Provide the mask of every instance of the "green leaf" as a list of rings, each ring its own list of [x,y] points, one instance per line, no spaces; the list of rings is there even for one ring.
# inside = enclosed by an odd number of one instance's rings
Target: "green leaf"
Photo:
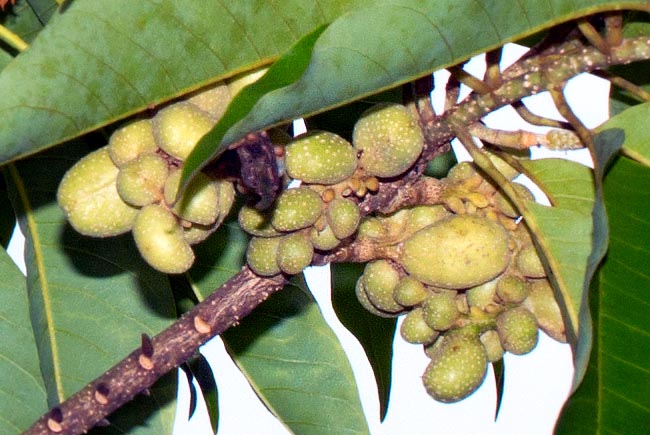
[[[18,0],[12,8],[11,13],[8,13],[2,21],[2,24],[15,33],[28,43],[33,40],[57,11],[58,6],[56,0]]]
[[[8,195],[6,183],[3,177],[0,177],[0,245],[6,249],[8,246],[13,234],[16,223],[16,219],[13,208]]]
[[[298,0],[271,2],[260,0],[242,0],[235,2],[212,0],[181,2],[171,0],[149,1],[113,0],[109,1],[75,0],[61,13],[56,13],[28,50],[21,54],[0,73],[0,116],[5,124],[14,127],[0,130],[0,161],[7,161],[46,148],[135,113],[222,79],[269,64],[305,34],[350,10],[369,4],[371,0],[322,0],[317,3]]]
[[[38,362],[38,354],[29,315],[29,306],[25,278],[4,249],[0,249],[0,335],[2,342],[0,349],[0,416],[0,424],[6,434],[19,434],[32,424],[47,408],[47,397]]]
[[[55,200],[56,187],[65,170],[75,161],[75,156],[88,152],[86,147],[68,145],[63,153],[61,149],[29,159],[8,168],[8,183],[15,207],[18,211],[21,228],[26,238],[25,256],[31,317],[40,357],[40,367],[48,394],[48,405],[53,406],[80,389],[124,357],[139,345],[141,333],[156,334],[175,318],[174,305],[167,278],[151,269],[140,257],[129,235],[108,239],[93,239],[79,235],[67,224]],[[113,425],[101,433],[114,433],[137,424],[133,434],[157,434],[170,432],[174,419],[175,375],[158,382],[150,397],[143,397],[111,418]]]
[[[341,323],[357,338],[364,349],[373,370],[377,386],[380,405],[380,420],[385,418],[389,403],[391,384],[391,371],[393,352],[393,340],[396,328],[396,318],[382,318],[374,315],[365,310],[358,301],[355,294],[355,285],[364,268],[363,264],[339,264],[331,264],[332,282],[332,304]]]
[[[205,402],[212,429],[216,434],[217,430],[219,417],[218,398],[218,392],[212,369],[208,361],[203,355],[199,354],[197,357],[193,358],[182,367],[187,374],[191,395],[190,410],[188,418],[192,417],[195,411],[197,398],[197,393],[192,382],[196,379]]]
[[[378,0],[368,7],[343,15],[327,27],[314,46],[311,61],[304,75],[294,84],[266,95],[260,99],[252,112],[241,120],[222,137],[220,125],[202,139],[195,149],[196,155],[189,155],[185,174],[193,172],[232,143],[249,132],[335,107],[415,79],[447,66],[459,63],[476,54],[481,53],[533,33],[551,25],[601,10],[619,7],[618,2],[586,0],[570,1],[556,0],[534,5],[516,0],[483,2],[472,0]],[[630,8],[648,8],[647,2],[630,3]]]
[[[650,116],[650,103],[644,103],[629,108],[621,113],[611,118],[607,123],[607,128],[619,128],[625,130],[625,137],[623,145],[623,153],[629,157],[647,166],[650,166],[650,134],[647,129],[638,127],[646,124]]]
[[[648,249],[648,235],[650,231],[650,169],[621,156],[615,163],[605,178],[604,185],[604,200],[608,210],[610,226],[610,241],[608,254],[591,287],[590,300],[594,329],[594,342],[589,365],[582,384],[568,402],[561,415],[555,431],[555,435],[582,434],[623,433],[627,435],[646,434],[650,429],[650,373],[647,368],[650,357],[650,335],[648,329],[650,302],[650,278],[647,273],[650,256]]]
[[[260,306],[238,326],[227,331],[222,337],[228,350],[259,396],[270,410],[294,433],[305,435],[358,434],[369,434],[353,374],[346,356],[338,340],[325,321],[301,276]]]

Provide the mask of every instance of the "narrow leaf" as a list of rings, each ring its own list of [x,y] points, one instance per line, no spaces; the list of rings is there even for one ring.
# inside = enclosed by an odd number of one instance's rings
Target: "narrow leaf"
[[[304,435],[359,434],[369,434],[353,374],[346,356],[338,340],[327,324],[308,290],[302,277],[298,278],[259,307],[237,327],[229,330],[222,336],[228,350],[263,402],[293,433]]]
[[[0,416],[0,425],[6,434],[20,434],[47,409],[47,397],[38,362],[38,354],[29,314],[29,306],[25,278],[4,249],[0,249],[0,335],[2,342],[0,349]]]
[[[582,384],[567,403],[560,417],[555,431],[556,435],[575,434],[625,433],[630,435],[645,434],[650,430],[650,373],[647,368],[650,357],[650,337],[648,326],[650,303],[650,279],[647,273],[650,256],[648,249],[650,229],[650,169],[621,156],[604,179],[604,199],[608,211],[610,226],[610,241],[608,254],[591,287],[590,304],[593,317],[594,341],[589,365]]]
[[[219,416],[218,401],[218,392],[212,369],[208,361],[203,355],[200,355],[188,362],[189,368],[194,379],[196,379],[205,402],[212,429],[216,433],[218,425]]]
[[[502,402],[504,392],[505,376],[505,363],[503,359],[492,363],[493,372],[495,380],[496,392],[496,396],[495,413],[494,420],[497,420]]]
[[[355,285],[356,281],[363,271],[363,264],[339,264],[331,264],[332,278],[332,304],[341,323],[357,338],[364,349],[373,370],[377,386],[380,405],[380,420],[385,419],[390,397],[391,379],[391,371],[393,352],[393,341],[396,328],[396,318],[382,318],[374,315],[365,310],[358,301],[355,294]]]
[[[9,182],[13,202],[19,213],[19,221],[26,238],[25,256],[31,317],[39,353],[41,370],[48,394],[48,405],[53,406],[72,394],[120,360],[138,346],[141,333],[156,334],[175,318],[174,303],[166,276],[157,273],[142,261],[130,237],[126,236],[107,239],[93,239],[79,235],[66,222],[55,200],[55,193],[60,178],[76,157],[89,149],[68,145],[63,154],[61,149],[23,161],[9,168]],[[174,419],[175,375],[157,383],[150,397],[145,397],[112,417],[113,425],[107,434],[147,422],[133,430],[133,434],[157,434],[169,432]]]

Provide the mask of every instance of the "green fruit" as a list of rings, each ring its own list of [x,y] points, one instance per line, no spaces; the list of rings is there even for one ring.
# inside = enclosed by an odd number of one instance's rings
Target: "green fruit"
[[[314,227],[310,228],[309,233],[310,240],[316,250],[328,251],[333,249],[339,245],[341,241],[335,236],[331,228],[327,225],[320,231]]]
[[[123,202],[116,188],[116,181],[120,170],[112,162],[106,146],[85,156],[67,171],[60,184],[57,193],[57,200],[72,227],[80,233],[88,236],[101,237],[115,236],[130,231],[139,210]]]
[[[386,235],[386,231],[380,219],[376,217],[364,217],[360,222],[358,229],[357,238],[383,239]]]
[[[472,177],[478,173],[476,168],[474,164],[470,162],[460,162],[452,167],[447,175],[447,179],[453,182],[461,182],[468,179]]]
[[[191,245],[197,244],[207,239],[210,235],[214,233],[218,227],[217,225],[207,225],[193,224],[189,227],[183,227],[183,236],[186,241]]]
[[[519,212],[516,208],[503,192],[498,191],[495,196],[495,204],[498,209],[504,214],[509,217],[514,218],[521,216]],[[513,183],[512,185],[517,194],[521,199],[529,201],[533,201],[534,197],[531,191],[525,186],[521,184],[517,183]]]
[[[277,263],[277,254],[281,239],[280,237],[270,238],[253,237],[249,242],[246,253],[247,262],[250,268],[257,274],[263,276],[272,276],[281,272],[280,268]]]
[[[403,311],[404,308],[396,302],[393,297],[394,290],[400,280],[399,272],[386,260],[376,260],[366,264],[363,275],[364,281],[364,287],[371,303],[380,310],[393,313]]]
[[[424,146],[424,138],[419,124],[406,107],[395,104],[379,104],[364,114],[355,125],[353,133],[353,145],[360,154],[359,162],[361,167],[369,174],[379,177],[393,177],[403,173],[412,166],[419,156]]]
[[[160,111],[153,119],[154,129],[154,133],[158,146],[168,154],[182,161],[184,161],[198,142],[207,132],[211,130],[214,124],[213,120],[208,114],[192,104],[181,102],[170,106]]]
[[[308,133],[298,137],[285,147],[285,160],[286,170],[290,177],[301,180],[306,183],[332,185],[345,180],[353,174],[357,165],[357,159],[355,151],[350,143],[336,134],[322,131]]]
[[[509,303],[518,304],[524,301],[528,295],[529,291],[529,286],[527,282],[518,276],[512,275],[502,276],[497,283],[497,296],[505,303]]]
[[[434,345],[435,349],[432,354],[431,360],[423,376],[423,382],[427,391],[435,400],[447,403],[456,402],[465,398],[471,394],[483,383],[487,370],[487,358],[485,350],[478,338],[468,336],[464,334],[456,334],[445,338],[440,345]]]
[[[277,231],[295,231],[299,229],[305,228],[315,223],[320,216],[322,211],[322,203],[320,195],[315,191],[307,187],[300,187],[286,190],[279,196],[270,222]]]
[[[357,230],[361,216],[358,205],[352,200],[345,198],[337,198],[329,203],[326,212],[327,221],[334,235],[339,239],[344,239],[350,236]]]
[[[243,206],[240,210],[238,216],[238,221],[241,228],[249,234],[260,237],[274,237],[279,235],[280,233],[271,226],[271,213],[267,211],[261,211],[249,206]]]
[[[435,205],[433,206],[423,205],[421,206],[417,206],[410,209],[409,218],[406,224],[404,231],[407,234],[411,234],[417,231],[443,219],[451,215],[443,205]]]
[[[506,269],[510,259],[508,234],[502,226],[488,219],[479,216],[461,215],[443,219],[415,233],[404,242],[400,261],[408,273],[426,284],[444,288],[459,289],[472,287],[490,281]]]
[[[422,304],[424,314],[424,318],[428,325],[432,328],[439,331],[443,331],[447,330],[453,326],[460,315],[456,302],[456,293],[451,291],[446,291],[439,293],[432,293],[426,298]]]
[[[194,254],[191,248],[184,238],[183,230],[175,216],[164,206],[152,204],[144,207],[140,210],[133,226],[133,234],[136,245],[142,256],[152,267],[164,273],[174,274],[186,272],[191,266],[194,260]]]
[[[187,221],[204,225],[209,225],[215,222],[220,213],[219,194],[219,187],[213,180],[203,173],[198,173],[190,181],[180,198],[176,199],[180,186],[181,175],[182,171],[180,169],[171,173],[167,179],[164,186],[164,196],[165,200],[168,205],[173,205],[173,210],[176,215]]]
[[[415,306],[421,304],[429,294],[427,290],[421,282],[409,276],[405,276],[400,279],[394,291],[393,297],[398,304],[405,307]]]
[[[113,162],[116,166],[121,167],[142,155],[153,154],[159,149],[154,138],[152,121],[148,119],[144,119],[129,123],[113,133],[110,138],[108,145],[108,151]]]
[[[284,273],[291,275],[297,274],[310,265],[314,251],[313,246],[305,233],[292,233],[281,238],[278,249],[277,256],[277,264]]]
[[[542,278],[546,276],[546,273],[542,262],[534,245],[528,245],[517,254],[516,263],[517,268],[522,275],[532,278]]]
[[[231,100],[231,94],[228,86],[222,83],[218,83],[207,90],[203,90],[195,94],[186,101],[192,104],[208,114],[215,120],[221,118]]]
[[[497,329],[502,345],[505,350],[517,355],[523,355],[533,350],[537,343],[538,339],[538,328],[536,318],[529,310],[522,306],[503,311],[497,318]]]
[[[561,311],[556,299],[552,288],[548,280],[543,279],[530,281],[529,294],[523,304],[527,308],[533,313],[537,320],[538,325],[544,332],[557,341],[567,343],[566,330]]]
[[[168,176],[168,166],[166,161],[162,157],[157,154],[144,154],[126,164],[121,167],[116,182],[117,191],[124,201],[134,206],[140,207],[160,201],[163,196],[163,188]]]
[[[404,318],[400,328],[400,333],[403,339],[408,342],[414,344],[426,344],[434,342],[440,333],[433,329],[425,322],[422,308],[419,307],[412,310],[404,316]]]
[[[505,352],[503,348],[498,334],[496,330],[489,330],[481,334],[479,338],[485,349],[487,358],[489,362],[495,362],[501,360]]]
[[[217,187],[218,193],[219,215],[216,222],[218,226],[228,215],[235,201],[236,197],[235,189],[233,183],[227,180],[212,180],[213,184]]]
[[[374,315],[381,317],[387,318],[391,318],[395,317],[400,313],[391,313],[383,311],[374,306],[369,299],[363,282],[364,278],[362,274],[357,281],[355,287],[355,293],[360,304],[369,312]]]
[[[467,302],[470,307],[475,307],[484,310],[495,303],[495,298],[497,287],[498,278],[467,290],[466,292]]]

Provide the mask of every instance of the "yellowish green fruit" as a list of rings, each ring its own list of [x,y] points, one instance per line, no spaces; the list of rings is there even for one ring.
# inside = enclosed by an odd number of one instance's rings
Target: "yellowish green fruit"
[[[250,268],[257,274],[263,276],[272,276],[281,272],[280,268],[277,263],[277,255],[281,237],[268,238],[254,237],[249,242],[246,253],[247,262]]]
[[[162,157],[157,154],[145,154],[122,166],[119,173],[116,181],[116,185],[118,192],[124,201],[134,206],[140,207],[160,201],[163,196],[163,188],[168,176],[168,164]]]
[[[108,145],[108,151],[113,162],[116,166],[121,167],[127,163],[132,161],[142,155],[153,154],[159,149],[154,138],[152,121],[148,119],[144,119],[131,122],[117,130],[111,135]]]
[[[529,294],[523,304],[527,308],[533,313],[537,320],[538,325],[544,332],[554,339],[563,343],[567,343],[566,330],[560,308],[557,302],[552,288],[548,280],[544,279],[530,281]]]
[[[271,221],[272,226],[279,231],[295,231],[299,229],[305,228],[315,223],[320,216],[322,211],[322,203],[320,195],[315,191],[307,187],[300,187],[286,190],[278,197]]]
[[[439,331],[444,331],[449,329],[453,326],[460,315],[456,302],[456,293],[452,291],[446,291],[439,293],[431,293],[422,303],[424,318],[428,325],[432,328]]]
[[[372,216],[363,218],[360,222],[357,236],[360,238],[381,239],[386,236],[386,231],[380,219]]]
[[[281,238],[277,254],[277,264],[283,272],[290,275],[294,275],[299,273],[310,265],[313,255],[314,249],[309,239],[307,234],[301,233],[291,233]]]
[[[456,402],[465,398],[474,392],[483,382],[487,369],[487,357],[484,347],[477,337],[471,337],[465,334],[453,334],[434,347],[431,357],[431,361],[423,376],[423,383],[428,393],[437,401],[448,403]]]
[[[485,349],[487,358],[489,362],[495,362],[501,360],[505,352],[503,348],[498,334],[496,330],[489,330],[481,334],[479,338]]]
[[[503,311],[497,318],[497,331],[499,335],[502,346],[507,351],[517,355],[522,355],[528,353],[534,349],[538,340],[538,325],[535,317],[529,310],[522,306]]]
[[[515,275],[507,275],[500,278],[497,284],[497,296],[505,303],[510,303],[519,304],[525,300],[529,293],[529,285],[527,281]]]
[[[466,291],[467,302],[470,307],[475,307],[484,310],[495,303],[495,297],[499,278],[497,278],[480,285],[471,288]]]
[[[301,180],[306,183],[332,185],[347,179],[354,173],[357,165],[356,153],[351,144],[341,137],[333,133],[322,131],[315,131],[300,136],[285,147],[285,160],[286,170],[290,177]]]
[[[213,180],[213,184],[217,187],[219,194],[218,192],[219,215],[216,222],[219,226],[228,215],[236,199],[236,195],[234,186],[232,182],[227,180]]]
[[[247,206],[243,206],[240,210],[238,216],[238,221],[241,228],[249,234],[260,237],[274,237],[281,234],[271,225],[271,212],[258,210],[253,207]]]
[[[106,146],[85,156],[67,171],[60,184],[57,193],[57,202],[64,212],[69,222],[76,231],[87,236],[102,237],[114,236],[130,231],[139,210],[124,202],[118,193],[116,185],[119,170],[112,162]]]
[[[314,227],[310,228],[309,233],[310,239],[315,249],[324,251],[328,251],[333,249],[339,245],[341,241],[335,236],[330,226],[326,225],[322,230],[318,230],[318,229]]]
[[[231,96],[229,87],[222,83],[217,83],[207,90],[203,90],[191,96],[187,101],[210,115],[213,119],[218,120],[222,116],[231,100]]]
[[[509,217],[515,218],[521,215],[519,212],[510,200],[502,191],[498,191],[495,196],[495,204],[498,209],[504,214]],[[531,191],[525,186],[521,184],[517,183],[512,184],[514,190],[521,199],[528,201],[533,201],[534,197]]]
[[[352,235],[357,230],[361,216],[358,205],[352,200],[345,198],[337,198],[330,202],[327,207],[326,214],[327,221],[332,230],[333,234],[339,239],[344,239]]]
[[[507,231],[499,224],[481,216],[461,215],[443,219],[415,233],[404,242],[400,261],[408,273],[426,284],[444,288],[457,289],[469,288],[486,282],[496,277],[506,268],[510,260],[510,255]]]
[[[197,244],[203,241],[209,237],[219,227],[216,225],[207,225],[193,224],[189,227],[183,227],[183,236],[186,241],[191,245]]]
[[[355,125],[353,133],[353,143],[360,156],[359,164],[366,172],[377,177],[392,177],[400,175],[413,165],[421,153],[424,143],[423,135],[418,122],[411,114],[406,107],[395,104],[380,104],[364,114]]]
[[[523,275],[530,278],[542,278],[546,276],[546,273],[542,262],[534,245],[529,245],[525,247],[517,254],[516,263],[517,270]]]
[[[409,307],[419,305],[425,300],[429,293],[422,283],[414,278],[409,276],[405,276],[400,279],[394,291],[393,297],[398,304],[405,307]]]
[[[478,173],[474,163],[465,161],[464,162],[460,162],[452,167],[449,171],[446,178],[450,181],[455,182],[461,182],[468,179],[472,177]]]
[[[426,344],[434,342],[440,333],[432,328],[424,321],[423,311],[421,307],[417,307],[406,314],[400,327],[400,333],[403,339],[408,342],[414,344]]]
[[[409,218],[406,223],[404,231],[407,234],[411,234],[451,215],[451,213],[442,205],[435,205],[433,206],[423,205],[421,206],[416,206],[410,209]]]
[[[355,293],[360,304],[369,312],[374,315],[381,317],[388,318],[392,318],[398,316],[399,313],[391,313],[380,310],[373,305],[370,301],[364,285],[364,278],[362,274],[357,281],[355,287]]]
[[[386,260],[376,260],[366,264],[363,275],[364,281],[364,286],[370,302],[377,308],[382,311],[395,313],[402,311],[405,308],[400,305],[394,300],[393,295],[395,289],[400,279],[399,272]]]
[[[133,235],[137,247],[142,256],[153,268],[164,273],[174,274],[183,273],[190,268],[194,260],[194,254],[188,242],[184,239],[183,230],[175,216],[165,206],[154,204],[142,207],[133,225]]]
[[[214,125],[214,121],[208,114],[192,104],[184,102],[180,102],[166,108],[157,113],[153,120],[154,128],[154,135],[158,146],[168,154],[182,161],[184,161],[198,142]]]
[[[176,199],[180,186],[181,175],[182,171],[179,169],[170,174],[164,185],[164,194],[165,202],[171,206],[176,215],[187,221],[204,225],[209,225],[215,222],[220,213],[219,194],[219,187],[213,180],[203,173],[199,173],[194,176],[182,194],[180,198]]]

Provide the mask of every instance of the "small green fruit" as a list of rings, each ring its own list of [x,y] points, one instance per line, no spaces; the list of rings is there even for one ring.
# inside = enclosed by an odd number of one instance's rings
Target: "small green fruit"
[[[501,277],[497,284],[497,296],[505,303],[519,304],[525,300],[529,292],[529,285],[525,280],[515,275],[509,275]]]
[[[521,250],[517,255],[516,262],[516,266],[520,273],[525,276],[531,278],[542,278],[546,276],[546,273],[542,262],[534,245],[528,245]]]
[[[154,138],[152,121],[148,119],[144,119],[129,123],[113,133],[109,139],[108,148],[112,161],[116,166],[121,167],[127,163],[132,161],[142,155],[153,154],[159,149]]]
[[[485,349],[487,358],[489,362],[495,362],[501,360],[505,352],[503,348],[498,334],[496,330],[489,330],[481,334],[479,338]]]
[[[422,304],[424,314],[424,318],[428,325],[432,328],[439,331],[445,331],[452,327],[460,316],[456,301],[456,293],[451,291],[445,291],[440,293],[432,293],[426,298]]]
[[[394,298],[397,303],[402,306],[407,307],[415,306],[420,304],[425,300],[429,293],[422,283],[414,278],[409,276],[406,276],[401,278],[394,290]]]
[[[503,311],[497,318],[497,329],[502,345],[505,350],[517,355],[523,355],[533,350],[537,343],[538,339],[538,328],[536,318],[529,310],[522,306]]]
[[[183,236],[186,241],[191,245],[197,244],[207,239],[210,235],[214,233],[218,227],[217,225],[207,225],[193,224],[188,228],[183,227]]]
[[[435,346],[430,363],[423,376],[423,383],[428,393],[437,401],[448,403],[460,401],[470,395],[483,383],[487,370],[487,357],[484,347],[478,338],[468,336],[464,334],[456,334],[446,338],[439,346]]]
[[[510,261],[510,255],[507,232],[501,225],[481,216],[461,215],[443,219],[417,232],[405,241],[400,261],[408,273],[426,284],[444,288],[457,289],[469,288],[489,281],[504,271]]]
[[[194,260],[194,254],[191,248],[183,236],[183,230],[176,218],[165,206],[153,204],[144,207],[140,210],[133,226],[133,235],[138,249],[145,260],[154,268],[164,273],[174,274],[186,272],[191,266]]]
[[[182,161],[184,161],[201,138],[213,127],[214,123],[213,119],[208,114],[192,104],[181,102],[170,106],[160,111],[153,119],[154,129],[154,133],[158,146],[168,154]]]
[[[88,236],[101,237],[115,236],[130,231],[139,210],[123,202],[116,188],[116,182],[119,172],[110,157],[106,146],[85,156],[67,171],[60,184],[57,193],[57,200],[70,224],[80,233]]]
[[[334,235],[339,239],[344,239],[350,236],[357,230],[361,216],[358,205],[352,200],[345,198],[336,198],[327,205],[326,215],[327,221]]]
[[[163,196],[163,188],[168,176],[168,166],[166,161],[162,157],[157,154],[145,154],[123,165],[121,168],[116,181],[116,185],[118,192],[124,201],[134,206],[140,207],[160,201]]]
[[[231,100],[231,94],[228,86],[222,83],[217,83],[217,84],[208,89],[195,94],[188,99],[187,102],[193,104],[203,111],[209,114],[213,119],[218,120],[222,116]]]
[[[362,274],[357,281],[355,287],[355,293],[360,304],[369,312],[374,315],[385,318],[392,318],[398,316],[399,313],[391,313],[380,310],[372,304],[369,298],[364,285],[364,278]]]
[[[498,278],[471,288],[466,291],[467,302],[470,307],[475,307],[484,310],[495,303],[495,298],[497,287]]]
[[[412,234],[417,231],[450,216],[452,214],[442,205],[436,205],[432,206],[424,205],[416,206],[410,209],[409,218],[406,224],[404,231],[407,234]]]
[[[463,161],[465,162],[460,162],[452,167],[446,177],[449,181],[457,183],[467,180],[472,177],[478,173],[475,165],[471,162]]]
[[[328,251],[333,249],[339,245],[341,241],[335,236],[332,230],[328,224],[320,231],[314,227],[310,228],[309,233],[310,239],[315,249],[324,251]]]
[[[366,292],[371,303],[380,310],[394,313],[402,311],[404,308],[396,302],[393,297],[394,290],[400,279],[399,272],[386,260],[376,260],[366,264],[363,275]]]
[[[393,177],[404,173],[417,159],[422,151],[424,144],[423,134],[417,120],[411,114],[406,107],[395,104],[379,104],[364,114],[355,125],[353,133],[353,145],[360,153],[360,166],[364,168],[367,173],[379,177]]]
[[[403,339],[408,342],[414,344],[426,344],[434,342],[440,333],[433,329],[425,322],[422,308],[419,307],[412,310],[404,316],[404,318],[400,328],[400,333]]]
[[[563,343],[567,343],[566,330],[561,311],[556,299],[552,288],[549,282],[545,278],[540,280],[533,280],[530,282],[529,295],[522,304],[533,313],[537,320],[539,327],[547,334],[554,339]]]
[[[512,203],[502,191],[498,191],[495,196],[495,204],[498,209],[504,214],[509,217],[514,218],[521,216],[519,212]],[[531,191],[525,186],[521,184],[517,183],[513,183],[512,185],[517,194],[524,200],[533,201],[534,197]]]
[[[209,225],[215,222],[220,213],[219,194],[219,187],[213,180],[203,173],[197,173],[190,182],[180,198],[176,199],[180,186],[181,175],[182,171],[180,169],[171,173],[167,179],[164,186],[164,196],[165,200],[168,205],[173,205],[173,210],[176,215],[187,221],[204,225]]]
[[[241,228],[249,234],[260,237],[274,237],[281,234],[271,225],[271,213],[267,211],[261,211],[249,206],[243,206],[240,210],[238,216],[238,221]]]
[[[277,254],[281,239],[280,237],[269,238],[253,237],[249,242],[246,253],[247,262],[250,268],[257,274],[261,276],[272,276],[281,272],[280,268],[277,263]]]
[[[338,135],[323,131],[307,133],[298,137],[285,148],[285,160],[286,170],[290,177],[301,180],[306,183],[330,185],[338,183],[350,177],[355,171],[357,164],[356,152],[350,143]]]
[[[299,229],[305,228],[315,223],[320,216],[322,211],[322,203],[320,195],[315,191],[307,187],[300,187],[286,190],[278,197],[271,221],[272,226],[279,231],[295,231]]]
[[[307,267],[311,262],[314,250],[312,245],[306,234],[302,233],[292,233],[281,238],[278,249],[277,256],[277,264],[283,272],[290,275],[294,275],[299,273]]]

